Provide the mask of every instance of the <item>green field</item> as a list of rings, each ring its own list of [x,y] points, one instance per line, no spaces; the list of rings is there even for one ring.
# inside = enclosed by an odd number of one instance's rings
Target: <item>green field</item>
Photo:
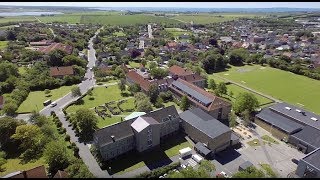
[[[191,35],[191,32],[189,32],[186,30],[179,28],[165,28],[165,30],[172,34],[174,37],[177,37],[181,35],[186,34]]]
[[[15,17],[8,17],[0,18],[0,23],[12,22],[16,22],[31,21],[38,21],[32,16],[17,16]]]
[[[140,67],[140,63],[135,62],[133,61],[129,61],[129,65],[133,68],[139,68]]]
[[[315,97],[320,97],[320,81],[309,78],[304,76],[293,74],[293,73],[269,67],[265,67],[258,65],[245,65],[247,66],[237,67],[232,66],[228,71],[217,73],[215,74],[220,76],[242,84],[248,87],[256,90],[262,93],[273,96],[275,98],[289,103],[298,106],[302,104],[304,109],[310,110],[316,113],[320,114],[320,107],[318,103],[318,99]]]
[[[235,20],[239,18],[246,17],[251,18],[257,16],[262,16],[258,14],[236,13],[220,13],[216,14],[200,13],[202,14],[192,15],[179,15],[172,18],[178,20],[188,23],[189,23],[192,21],[195,23],[199,24],[203,24],[216,23],[228,21]]]
[[[260,138],[268,142],[276,144],[278,144],[280,143],[271,137],[267,135],[264,135]]]
[[[10,28],[14,27],[14,25],[10,25],[8,26],[4,26],[0,27],[0,30],[8,30],[6,29]]]
[[[44,109],[43,102],[45,101],[49,99],[50,99],[53,101],[54,101],[62,97],[70,92],[71,92],[71,88],[74,86],[63,86],[59,88],[51,90],[50,97],[46,97],[46,93],[45,95],[44,91],[36,91],[30,92],[27,98],[19,107],[17,112],[20,113],[24,113],[31,112],[34,110],[40,111],[43,107]]]
[[[92,97],[94,97],[94,100],[89,100],[89,97],[91,96],[87,96],[83,97],[83,104],[77,105],[73,105],[69,107],[66,109],[67,113],[72,113],[76,111],[77,109],[82,108],[88,109],[96,107],[100,105],[102,105],[108,102],[113,101],[119,100],[124,98],[126,97],[121,96],[121,93],[118,87],[118,85],[111,85],[113,86],[108,86],[108,88],[104,87],[97,87],[93,89],[92,93],[93,93]]]
[[[44,23],[49,23],[57,21],[60,22],[66,22],[70,24],[73,24],[80,23],[81,17],[83,15],[78,15],[68,14],[66,15],[59,15],[51,16],[37,17]]]
[[[0,41],[0,50],[5,49],[7,47],[8,41]]]
[[[106,15],[108,16],[100,15],[83,15],[81,19],[81,23],[86,24],[90,23],[94,24],[98,24],[98,23],[106,25],[128,25],[137,24],[156,23],[168,23],[177,24],[182,22],[179,22],[179,21],[163,17],[159,17],[148,15]]]
[[[120,31],[118,32],[113,33],[113,35],[118,37],[125,36],[127,35],[121,31]]]

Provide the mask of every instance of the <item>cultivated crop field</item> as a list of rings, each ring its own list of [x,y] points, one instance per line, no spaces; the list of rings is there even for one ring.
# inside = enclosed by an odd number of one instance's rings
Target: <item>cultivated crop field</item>
[[[306,109],[314,112],[320,114],[319,98],[320,96],[320,81],[316,80],[303,76],[294,74],[290,72],[284,71],[266,66],[265,67],[258,65],[247,65],[240,67],[231,67],[228,71],[217,73],[215,74],[220,76],[242,84],[248,87],[256,90],[262,93],[273,96],[275,98],[289,103],[297,106],[301,106]]]
[[[188,23],[189,23],[192,21],[195,23],[199,24],[203,24],[216,23],[228,21],[235,20],[239,18],[245,17],[252,18],[258,16],[262,16],[262,14],[255,14],[237,13],[221,13],[213,14],[204,13],[200,14],[184,15],[179,15],[172,18],[178,20]]]
[[[8,17],[0,18],[0,23],[12,22],[16,22],[29,21],[36,21],[36,19],[32,16],[18,16],[14,17]]]
[[[169,23],[176,24],[180,23],[179,21],[163,17],[159,17],[148,15],[83,15],[81,19],[80,23],[86,24],[90,23],[94,24],[98,24],[98,23],[106,25],[127,25],[133,24],[160,23]]]
[[[81,17],[82,15],[64,14],[66,15],[58,15],[50,16],[38,17],[38,19],[40,19],[43,23],[60,22],[66,22],[70,24],[73,24],[80,23]]]

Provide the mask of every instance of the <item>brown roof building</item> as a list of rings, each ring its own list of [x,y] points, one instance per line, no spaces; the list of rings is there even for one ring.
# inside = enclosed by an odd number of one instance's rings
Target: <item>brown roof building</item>
[[[217,119],[227,119],[229,114],[231,110],[231,103],[228,102],[219,97],[216,96],[193,84],[186,81],[180,78],[174,81],[173,81],[169,87],[170,89],[176,96],[177,97],[181,98],[182,96],[186,95],[193,106],[196,107],[200,108],[205,111],[212,116]]]
[[[68,178],[68,174],[64,171],[58,170],[58,171],[54,176],[53,178]]]
[[[48,178],[45,167],[46,166],[42,165],[37,167],[36,167],[32,169],[25,171],[19,171],[11,173],[1,178]]]
[[[169,68],[169,72],[171,75],[175,75],[182,76],[193,74],[193,72],[185,68],[179,67],[181,66],[174,65]]]
[[[43,52],[41,53],[49,54],[51,51],[59,49],[66,52],[67,54],[71,54],[73,50],[73,47],[69,45],[65,45],[60,43],[52,43],[51,45],[39,48],[38,51]]]
[[[64,66],[60,67],[51,67],[50,70],[50,76],[55,77],[61,78],[67,75],[74,75],[74,71],[72,66]]]

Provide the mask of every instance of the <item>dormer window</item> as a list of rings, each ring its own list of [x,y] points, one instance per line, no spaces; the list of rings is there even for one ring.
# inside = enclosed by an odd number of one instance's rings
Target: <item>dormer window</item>
[[[311,120],[315,121],[319,120],[317,118],[313,117],[311,117]]]
[[[285,107],[285,109],[290,110],[292,109],[289,107]]]
[[[295,110],[300,113],[301,113],[301,110],[297,109]]]

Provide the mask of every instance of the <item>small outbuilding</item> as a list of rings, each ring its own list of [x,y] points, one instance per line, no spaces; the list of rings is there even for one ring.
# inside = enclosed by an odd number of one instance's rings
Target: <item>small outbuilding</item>
[[[247,161],[245,162],[240,165],[238,170],[241,171],[243,171],[250,167],[254,166],[253,165],[250,161]]]

